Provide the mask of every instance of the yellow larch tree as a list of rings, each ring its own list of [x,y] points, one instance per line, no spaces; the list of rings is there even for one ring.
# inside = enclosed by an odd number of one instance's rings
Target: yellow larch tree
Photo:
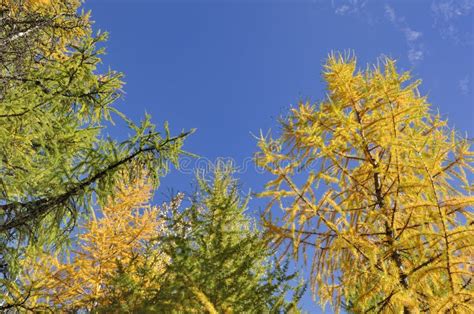
[[[329,302],[337,312],[342,308],[357,313],[381,312],[386,313],[474,313],[473,274],[474,244],[472,180],[473,164],[473,153],[470,149],[470,141],[447,127],[446,121],[432,111],[426,97],[421,96],[417,88],[421,81],[412,81],[408,72],[398,73],[393,60],[384,58],[379,65],[358,71],[355,58],[349,56],[331,55],[324,68],[323,77],[327,84],[328,95],[320,104],[301,103],[282,119],[282,135],[277,138],[262,136],[259,142],[260,151],[256,157],[257,164],[274,176],[260,196],[270,198],[265,224],[276,244],[293,251],[295,258],[303,256],[311,261],[311,283],[313,291],[323,305]]]
[[[39,71],[46,62],[63,62],[71,58],[72,46],[79,46],[84,38],[92,33],[89,13],[77,13],[82,1],[78,0],[0,0],[0,14],[2,18],[0,24],[2,31],[0,35],[0,61],[4,68],[1,77],[5,84],[19,83],[32,79],[27,75],[29,71]]]
[[[23,271],[18,279],[23,284],[10,296],[16,300],[17,307],[32,310],[47,309],[68,311],[81,309],[92,310],[97,307],[106,306],[111,287],[111,281],[117,274],[119,268],[131,275],[131,278],[139,284],[143,292],[149,289],[158,289],[156,278],[164,269],[168,259],[165,255],[156,250],[146,250],[151,240],[164,232],[164,227],[160,209],[148,205],[152,195],[152,185],[145,179],[136,179],[130,184],[120,183],[114,198],[110,198],[107,204],[97,211],[95,215],[81,226],[78,239],[73,248],[62,254],[57,251],[38,252],[38,247],[33,247],[28,257],[22,261]],[[140,276],[139,268],[147,266],[147,276]]]

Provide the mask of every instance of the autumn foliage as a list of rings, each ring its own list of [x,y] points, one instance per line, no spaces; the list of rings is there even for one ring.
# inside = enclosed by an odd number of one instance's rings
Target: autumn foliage
[[[0,312],[188,313],[296,313],[306,286],[289,267],[305,264],[313,297],[325,307],[328,303],[334,312],[368,313],[474,313],[474,246],[473,185],[474,155],[470,140],[449,127],[446,119],[435,112],[408,72],[398,72],[394,60],[386,58],[362,71],[352,55],[331,54],[324,66],[323,78],[327,85],[327,96],[318,103],[301,102],[280,120],[281,134],[260,136],[255,161],[270,179],[260,194],[267,206],[261,217],[251,216],[251,195],[243,197],[231,164],[217,163],[210,175],[197,172],[196,193],[188,195],[181,193],[160,207],[151,206],[154,191],[173,165],[178,169],[182,154],[193,156],[181,149],[184,141],[194,130],[172,136],[166,122],[160,132],[147,114],[138,125],[115,108],[115,101],[122,95],[122,74],[112,70],[99,71],[106,33],[93,33],[89,12],[81,11],[82,0],[0,0]],[[131,135],[120,142],[108,137],[106,126],[112,125],[112,116],[128,126]]]
[[[131,274],[133,279],[140,281],[140,286],[144,289],[148,289],[157,284],[153,275],[157,275],[162,272],[168,260],[166,256],[154,250],[153,267],[154,273],[144,278],[139,277],[138,269],[151,260],[149,255],[145,262],[144,255],[148,241],[164,232],[163,225],[159,208],[149,206],[152,190],[152,186],[144,179],[138,179],[130,184],[122,182],[118,187],[114,198],[110,198],[108,203],[97,211],[93,218],[84,222],[81,226],[77,242],[70,251],[59,254],[50,251],[42,252],[35,250],[30,251],[30,255],[23,262],[24,270],[20,278],[22,285],[18,299],[23,295],[28,294],[28,298],[23,306],[28,309],[53,308],[67,310],[87,309],[91,310],[99,306],[106,306],[110,290],[110,282],[117,273],[119,268],[124,269]]]
[[[79,9],[82,0],[52,0],[46,1],[0,0],[0,237],[0,310],[14,306],[4,302],[3,294],[8,296],[9,285],[16,280],[20,270],[19,262],[25,255],[30,246],[60,246],[75,226],[78,219],[89,211],[96,201],[104,202],[114,195],[123,171],[129,171],[129,184],[145,169],[154,189],[158,186],[160,177],[166,174],[170,166],[176,164],[181,153],[182,142],[189,132],[184,132],[177,136],[171,136],[166,123],[162,131],[158,131],[147,114],[140,123],[133,122],[115,108],[114,102],[121,94],[121,74],[111,70],[102,71],[98,69],[104,49],[96,47],[107,38],[105,33],[93,33],[89,14]],[[107,136],[106,125],[111,125],[112,114],[116,121],[123,121],[128,127],[130,136],[119,142]]]
[[[300,103],[282,122],[282,135],[278,138],[262,137],[259,143],[260,151],[256,162],[274,177],[260,196],[271,198],[267,213],[282,220],[267,218],[265,223],[276,244],[292,249],[296,258],[303,253],[311,256],[311,282],[313,290],[323,304],[330,302],[337,312],[343,307],[356,313],[368,312],[399,313],[403,312],[474,313],[472,273],[474,235],[472,208],[474,202],[472,185],[473,157],[469,141],[448,128],[445,121],[432,112],[426,98],[420,95],[417,88],[421,81],[411,81],[409,73],[397,73],[394,60],[386,59],[378,65],[362,71],[357,69],[355,59],[332,54],[324,67],[323,77],[327,83],[328,97],[318,104]],[[281,209],[281,215],[276,214],[277,207]]]

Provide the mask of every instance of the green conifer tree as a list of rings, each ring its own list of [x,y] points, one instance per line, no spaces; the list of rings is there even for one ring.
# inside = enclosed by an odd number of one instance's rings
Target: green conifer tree
[[[298,313],[297,303],[305,289],[301,284],[294,289],[289,283],[295,279],[296,274],[287,275],[288,264],[279,265],[272,258],[274,252],[268,248],[266,240],[246,213],[248,198],[243,199],[236,180],[232,178],[232,170],[228,165],[217,164],[210,182],[205,175],[197,175],[199,190],[191,201],[191,205],[183,209],[179,206],[170,206],[167,227],[167,235],[159,239],[158,250],[169,256],[170,262],[164,273],[159,279],[159,288],[148,293],[148,297],[142,304],[141,311],[176,313]],[[120,290],[130,282],[128,274],[124,273],[116,281],[123,284]],[[123,301],[125,294],[116,296],[115,305],[125,306],[132,303]],[[133,297],[132,288],[127,295]]]
[[[182,141],[188,133],[183,133],[175,137],[171,136],[166,125],[163,133],[157,132],[148,115],[140,125],[134,124],[111,105],[120,96],[121,74],[113,71],[101,73],[96,69],[103,51],[95,46],[105,40],[106,34],[92,35],[88,13],[77,13],[81,1],[73,0],[18,1],[2,0],[0,5],[0,213],[0,290],[5,294],[9,284],[15,279],[17,271],[15,262],[22,253],[24,248],[34,242],[40,242],[45,245],[58,244],[58,240],[72,228],[79,214],[86,212],[93,200],[101,202],[113,192],[117,179],[117,172],[126,169],[131,178],[142,171],[133,171],[134,167],[149,170],[147,174],[156,186],[160,176],[167,172],[169,161],[176,163],[181,150]],[[102,131],[114,112],[127,123],[135,134],[124,142],[117,142],[106,137]],[[0,296],[0,306],[7,307],[3,304]]]

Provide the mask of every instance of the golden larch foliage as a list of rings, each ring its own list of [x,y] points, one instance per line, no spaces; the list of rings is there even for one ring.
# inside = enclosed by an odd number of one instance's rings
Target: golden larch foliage
[[[90,22],[90,14],[87,12],[79,14],[78,10],[83,2],[79,0],[0,0],[0,10],[4,15],[4,24],[1,26],[17,30],[9,33],[4,41],[11,45],[22,39],[31,38],[35,40],[31,43],[37,50],[36,52],[44,57],[64,60],[68,58],[70,53],[70,47],[73,45],[79,45],[84,36],[91,33]]]
[[[312,261],[311,272],[311,285],[322,304],[330,303],[336,311],[345,308],[352,312],[413,313],[421,312],[440,313],[474,313],[473,275],[474,239],[472,210],[474,203],[472,180],[473,156],[469,141],[448,128],[438,114],[433,114],[427,101],[417,90],[420,81],[411,81],[409,73],[398,73],[393,60],[385,59],[381,66],[369,67],[364,71],[357,70],[355,58],[331,55],[324,68],[324,78],[327,83],[328,97],[317,105],[301,102],[282,122],[283,129],[281,137],[274,139],[263,135],[259,142],[260,152],[256,158],[257,164],[275,176],[260,196],[270,198],[265,223],[276,244],[292,250],[295,257],[304,256]]]
[[[28,295],[25,303],[30,309],[53,308],[66,310],[89,309],[99,306],[107,305],[108,284],[117,274],[118,268],[122,267],[134,280],[140,280],[140,284],[143,289],[151,287],[158,289],[157,285],[153,278],[162,272],[168,260],[166,256],[157,252],[153,258],[153,269],[154,273],[142,278],[135,278],[139,273],[136,269],[149,262],[150,256],[145,257],[143,253],[151,239],[163,233],[164,229],[163,221],[159,216],[161,212],[158,208],[148,206],[151,197],[152,186],[144,179],[138,179],[132,184],[126,185],[122,184],[118,187],[114,199],[110,198],[107,205],[101,208],[93,218],[85,222],[81,227],[82,231],[77,242],[77,248],[71,250],[64,256],[56,253],[32,251],[29,258],[23,260],[24,271],[20,279],[24,284],[25,288],[20,291],[22,295]]]

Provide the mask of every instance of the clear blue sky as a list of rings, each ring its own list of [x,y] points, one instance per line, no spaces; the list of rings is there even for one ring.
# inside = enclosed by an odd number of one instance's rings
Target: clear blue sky
[[[300,100],[321,100],[324,96],[324,86],[320,74],[322,64],[330,51],[354,50],[362,67],[384,54],[397,59],[399,69],[411,70],[414,76],[423,80],[421,90],[433,105],[460,132],[474,136],[474,0],[449,1],[445,0],[365,1],[359,0],[329,1],[214,0],[165,1],[155,0],[87,0],[84,8],[91,9],[96,31],[100,29],[111,33],[103,65],[125,73],[125,97],[118,107],[136,121],[147,111],[158,125],[167,119],[174,133],[196,127],[197,131],[186,143],[185,149],[213,161],[219,157],[232,158],[238,167],[243,168],[239,175],[245,190],[260,191],[267,178],[255,171],[250,160],[256,149],[256,142],[252,135],[271,129],[278,131],[277,118]],[[173,171],[164,181],[156,197],[157,201],[164,199],[168,189],[190,191],[191,174]],[[302,306],[311,313],[324,312],[306,296]],[[202,165],[206,160],[202,158],[185,165],[186,170]],[[251,203],[252,210],[259,210],[265,205],[260,199]],[[115,136],[123,136],[123,129],[116,128],[110,132]]]

